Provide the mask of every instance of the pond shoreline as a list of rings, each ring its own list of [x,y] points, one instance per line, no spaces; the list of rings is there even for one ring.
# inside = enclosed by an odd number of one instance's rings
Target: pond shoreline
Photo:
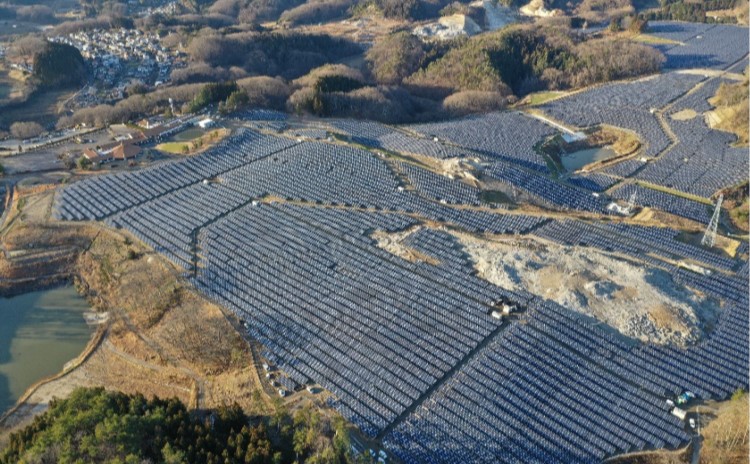
[[[104,339],[108,329],[106,326],[100,325],[92,334],[91,338],[82,352],[75,358],[67,362],[64,366],[62,370],[55,374],[42,378],[27,388],[12,407],[0,415],[0,428],[5,427],[5,421],[16,413],[20,407],[24,406],[29,398],[41,387],[46,384],[60,379],[67,375],[86,361],[89,357],[99,346]]]
[[[14,295],[0,299],[0,314],[7,323],[3,329],[4,339],[0,351],[1,356],[0,363],[0,393],[0,423],[41,384],[66,374],[82,362],[92,341],[96,339],[99,331],[93,328],[85,315],[92,309],[86,298],[70,283],[70,279],[56,278],[22,286],[31,291],[24,291],[19,287]]]

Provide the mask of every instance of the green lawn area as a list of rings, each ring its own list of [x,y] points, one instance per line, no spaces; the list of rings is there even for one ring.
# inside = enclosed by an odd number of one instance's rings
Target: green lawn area
[[[523,105],[534,106],[540,105],[545,103],[551,100],[563,96],[568,92],[556,91],[542,91],[527,95],[522,101]]]
[[[178,134],[170,141],[157,145],[155,149],[172,154],[181,155],[193,153],[205,149],[222,139],[230,133],[229,130],[220,128],[209,131],[205,131],[201,129],[192,129],[192,128]],[[194,138],[186,139],[190,135],[194,135]]]
[[[661,44],[682,45],[682,43],[677,41],[671,40],[648,34],[640,34],[631,38],[631,40],[642,43],[649,44]]]
[[[190,147],[188,143],[180,142],[167,142],[158,145],[157,149],[168,153],[175,154],[183,154],[188,152]]]

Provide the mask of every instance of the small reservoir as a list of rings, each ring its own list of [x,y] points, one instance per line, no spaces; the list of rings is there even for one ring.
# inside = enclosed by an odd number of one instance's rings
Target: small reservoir
[[[586,149],[562,155],[560,157],[560,161],[567,172],[573,172],[589,164],[599,161],[601,161],[615,157],[617,154],[614,150],[604,147],[598,147],[594,148]]]
[[[77,357],[85,349],[93,330],[86,324],[84,313],[90,309],[86,300],[71,286],[50,289],[27,293],[9,298],[0,298],[0,415],[12,407],[25,390],[39,380],[60,372],[67,362]]]

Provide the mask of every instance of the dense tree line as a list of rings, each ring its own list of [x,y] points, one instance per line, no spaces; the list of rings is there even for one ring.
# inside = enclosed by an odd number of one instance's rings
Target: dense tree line
[[[39,24],[51,24],[57,21],[53,9],[46,5],[42,4],[19,5],[7,4],[0,4],[0,20],[16,20],[31,22]]]
[[[270,31],[254,27],[202,28],[170,27],[163,39],[174,47],[185,47],[189,55],[189,66],[172,70],[172,86],[128,92],[128,98],[114,104],[81,109],[60,121],[59,128],[82,123],[96,125],[127,121],[145,114],[170,113],[169,97],[181,112],[196,110],[208,104],[218,104],[221,111],[226,112],[250,106],[334,116],[370,118],[388,122],[411,122],[500,109],[528,93],[540,90],[575,88],[609,80],[626,78],[658,72],[663,58],[654,48],[629,41],[597,38],[573,32],[570,19],[550,19],[539,24],[510,26],[495,32],[443,41],[425,41],[404,30],[380,37],[365,54],[365,65],[358,69],[332,64],[362,53],[360,46],[344,38],[293,31]],[[200,8],[210,15],[235,18],[249,8],[271,7],[284,9],[287,20],[293,23],[311,21],[325,9],[315,10],[324,5],[335,6],[336,14],[351,4],[346,14],[356,16],[363,6],[398,15],[413,13],[426,5],[435,13],[470,12],[473,7],[464,1],[420,0],[392,5],[385,0],[219,0]],[[600,9],[632,9],[628,0],[585,0],[576,7],[592,14]],[[238,86],[215,98],[208,98],[206,83],[236,82]],[[639,31],[648,27],[644,18],[627,15],[616,20],[618,25]],[[27,46],[9,48],[8,54],[34,49],[33,39]]]
[[[93,18],[87,18],[79,20],[67,21],[61,23],[57,25],[50,31],[50,35],[64,35],[73,34],[79,32],[101,29],[123,28],[130,29],[134,28],[134,23],[132,19],[123,16],[104,15]]]
[[[159,88],[146,94],[138,94],[132,95],[112,105],[105,104],[79,109],[71,116],[65,116],[59,119],[57,124],[57,128],[66,128],[81,124],[100,127],[113,123],[124,123],[142,116],[166,111],[170,108],[169,99],[173,100],[176,105],[187,104],[193,100],[204,84],[187,84],[178,86]]]
[[[71,45],[51,42],[47,42],[41,50],[35,53],[33,60],[33,75],[40,85],[47,88],[61,88],[81,85],[87,80],[88,72],[86,64],[79,50]]]
[[[573,10],[574,14],[591,24],[606,23],[614,18],[619,18],[633,14],[635,10],[630,0],[582,0]]]
[[[304,3],[306,0],[217,0],[208,10],[209,13],[218,14],[237,19],[240,24],[255,24],[267,21],[277,20],[284,11],[290,10]]]
[[[294,26],[332,21],[346,16],[351,8],[354,4],[354,0],[310,0],[305,3],[294,8],[286,11],[280,16],[280,21],[290,26]]]
[[[286,463],[297,462],[343,464],[350,462],[348,434],[343,420],[339,418],[332,420],[309,408],[302,408],[292,415],[280,404],[272,416],[250,418],[237,405],[219,408],[206,415],[191,414],[178,399],[147,399],[140,395],[131,395],[94,388],[75,390],[68,399],[52,401],[48,411],[36,417],[32,424],[12,434],[7,447],[0,452],[0,464],[11,464],[45,462],[65,463],[86,462],[130,463],[148,462],[177,464]]]
[[[228,99],[233,94],[240,90],[236,82],[224,82],[220,83],[209,83],[204,85],[189,104],[188,109],[189,112],[196,112],[201,110],[211,104],[222,102]]]
[[[235,25],[238,19],[229,16],[206,13],[190,13],[175,15],[168,15],[157,13],[139,18],[133,22],[137,28],[143,30],[159,31],[166,28],[177,29],[183,29],[195,31],[205,28],[214,29],[218,29]]]
[[[27,6],[19,7],[16,13],[17,19],[24,21],[32,22],[42,24],[50,24],[55,22],[56,18],[53,9],[46,5],[31,5]]]
[[[33,64],[34,56],[43,51],[47,46],[47,41],[43,38],[34,34],[23,36],[13,41],[7,49],[7,57],[17,62],[22,62],[27,65]]]
[[[500,31],[451,41],[425,42],[407,32],[397,32],[379,39],[366,54],[365,72],[342,65],[330,65],[359,49],[349,42],[325,36],[275,33],[199,34],[189,46],[193,63],[187,68],[174,71],[174,83],[197,82],[158,89],[146,94],[136,93],[115,104],[82,109],[60,122],[62,126],[84,122],[96,125],[114,122],[125,122],[140,115],[167,111],[169,97],[184,111],[195,110],[211,103],[221,103],[220,109],[225,112],[250,106],[327,116],[366,118],[392,123],[418,121],[500,109],[530,92],[538,90],[575,88],[609,80],[633,77],[658,72],[664,56],[651,47],[623,40],[597,39],[577,34],[560,24],[549,26],[511,26]],[[237,86],[214,99],[203,91],[206,82],[237,82]],[[633,20],[628,23],[646,27],[645,22]],[[278,73],[289,62],[286,76]],[[318,44],[322,50],[311,51],[312,44]],[[331,49],[334,44],[342,44],[343,48]]]
[[[449,0],[360,0],[357,6],[358,9],[375,8],[381,12],[385,17],[390,18],[414,21],[419,21],[438,17],[443,9],[452,2]]]
[[[292,112],[303,113],[310,113],[320,116],[347,117],[377,120],[387,122],[400,122],[413,120],[426,109],[420,108],[413,97],[404,88],[389,86],[376,86],[366,80],[361,71],[342,65],[326,65],[312,71],[307,75],[292,82],[293,91],[287,102],[287,109]],[[434,114],[435,106],[433,101],[429,111]]]
[[[603,39],[586,39],[571,33],[569,29],[561,27],[523,26],[511,26],[498,32],[477,36],[452,49],[442,57],[408,78],[405,82],[417,87],[432,89],[435,94],[445,96],[456,91],[474,90],[481,91],[498,91],[505,94],[509,88],[518,97],[533,91],[548,89],[560,89],[583,86],[612,79],[619,79],[657,72],[664,60],[662,55],[652,47],[629,42]]]
[[[13,138],[22,139],[27,139],[35,137],[40,135],[44,132],[44,128],[39,124],[35,122],[22,122],[14,122],[10,127],[10,133]]]
[[[409,32],[403,31],[387,36],[372,46],[367,52],[366,59],[375,78],[379,83],[392,85],[401,83],[404,79],[423,67],[427,54],[427,45],[420,39]]]
[[[206,63],[211,66],[234,66],[241,67],[250,74],[276,76],[293,79],[306,74],[312,69],[348,56],[361,52],[361,48],[356,44],[345,39],[319,34],[304,34],[296,32],[258,32],[227,34],[211,33],[198,35],[189,44],[188,51],[192,60],[198,63]]]

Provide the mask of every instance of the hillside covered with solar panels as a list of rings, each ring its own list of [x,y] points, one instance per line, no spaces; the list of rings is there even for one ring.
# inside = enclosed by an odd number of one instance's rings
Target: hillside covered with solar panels
[[[665,72],[633,81],[611,82],[561,96],[533,107],[471,116],[456,120],[399,126],[344,119],[303,119],[265,111],[238,114],[232,135],[201,154],[158,163],[148,168],[81,179],[57,191],[52,214],[61,221],[96,221],[127,232],[168,259],[200,293],[231,311],[243,322],[243,335],[261,346],[264,363],[278,370],[279,393],[292,396],[313,385],[325,391],[327,404],[354,425],[366,442],[380,444],[391,459],[406,463],[598,463],[614,456],[650,450],[684,448],[695,436],[678,398],[699,402],[724,400],[748,385],[748,241],[732,225],[718,195],[748,180],[748,151],[733,134],[712,127],[710,100],[722,84],[742,81],[748,53],[747,27],[652,21],[651,34],[665,39],[655,46],[666,55]],[[571,171],[561,164],[562,155],[543,150],[554,141],[572,143],[602,127],[637,141],[633,151]]]

